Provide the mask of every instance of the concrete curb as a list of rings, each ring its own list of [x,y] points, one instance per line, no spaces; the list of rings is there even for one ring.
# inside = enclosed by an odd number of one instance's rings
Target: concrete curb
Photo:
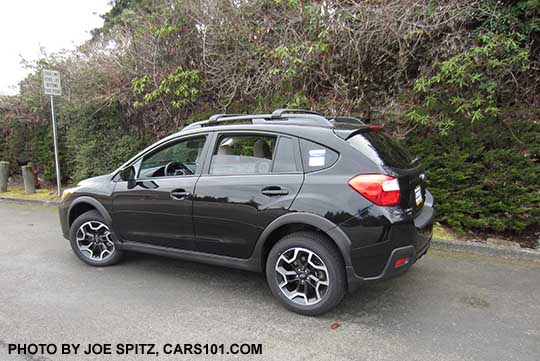
[[[14,197],[4,196],[0,196],[0,201],[14,202],[19,203],[32,204],[36,204],[46,206],[58,206],[60,203],[60,201],[50,200],[28,199]]]
[[[522,248],[515,248],[491,245],[478,242],[462,241],[452,241],[437,239],[432,239],[432,248],[437,249],[448,250],[457,252],[470,253],[492,256],[540,262],[540,251]]]

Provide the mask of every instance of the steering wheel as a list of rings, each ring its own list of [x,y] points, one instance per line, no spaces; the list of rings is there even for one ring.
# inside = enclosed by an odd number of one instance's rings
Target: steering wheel
[[[173,176],[178,175],[176,172],[180,170],[182,173],[182,175],[190,175],[194,173],[188,168],[188,167],[183,164],[179,162],[173,162],[170,162],[165,166],[164,171],[165,176]]]

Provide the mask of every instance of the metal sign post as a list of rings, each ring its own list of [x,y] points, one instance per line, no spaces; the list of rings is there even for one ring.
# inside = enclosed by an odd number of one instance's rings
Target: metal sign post
[[[53,136],[55,159],[56,174],[57,184],[57,190],[58,196],[61,196],[61,183],[59,161],[58,153],[57,136],[55,117],[54,108],[54,96],[61,96],[61,91],[60,74],[58,71],[48,70],[43,70],[42,72],[43,88],[44,94],[50,96],[51,113],[52,123]]]

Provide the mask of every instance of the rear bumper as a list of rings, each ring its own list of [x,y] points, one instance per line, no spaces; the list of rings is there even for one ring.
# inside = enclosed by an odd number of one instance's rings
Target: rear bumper
[[[348,289],[352,292],[363,284],[367,283],[380,281],[392,278],[403,274],[409,270],[416,261],[426,254],[430,246],[431,242],[430,240],[424,247],[424,248],[417,253],[414,246],[407,246],[398,248],[393,250],[381,274],[374,277],[361,277],[356,274],[353,267],[347,267]],[[404,258],[408,260],[406,264],[399,266],[395,265],[396,260]]]
[[[352,250],[351,255],[352,265],[346,268],[349,290],[353,290],[364,283],[380,281],[400,275],[409,270],[416,261],[426,254],[431,244],[432,233],[433,229],[434,209],[431,204],[424,206],[421,212],[413,219],[406,222],[400,222],[390,225],[385,238],[382,242],[365,247],[360,247]],[[402,265],[396,266],[395,261],[401,258],[407,258],[407,263]]]

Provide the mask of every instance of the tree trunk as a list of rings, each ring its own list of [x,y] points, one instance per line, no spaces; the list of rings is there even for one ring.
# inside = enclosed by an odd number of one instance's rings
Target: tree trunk
[[[0,192],[6,192],[7,190],[8,181],[9,175],[9,162],[1,161],[0,162]]]
[[[35,193],[35,187],[34,176],[32,170],[32,165],[27,165],[22,167],[22,174],[24,183],[25,193],[27,194],[31,194]]]

